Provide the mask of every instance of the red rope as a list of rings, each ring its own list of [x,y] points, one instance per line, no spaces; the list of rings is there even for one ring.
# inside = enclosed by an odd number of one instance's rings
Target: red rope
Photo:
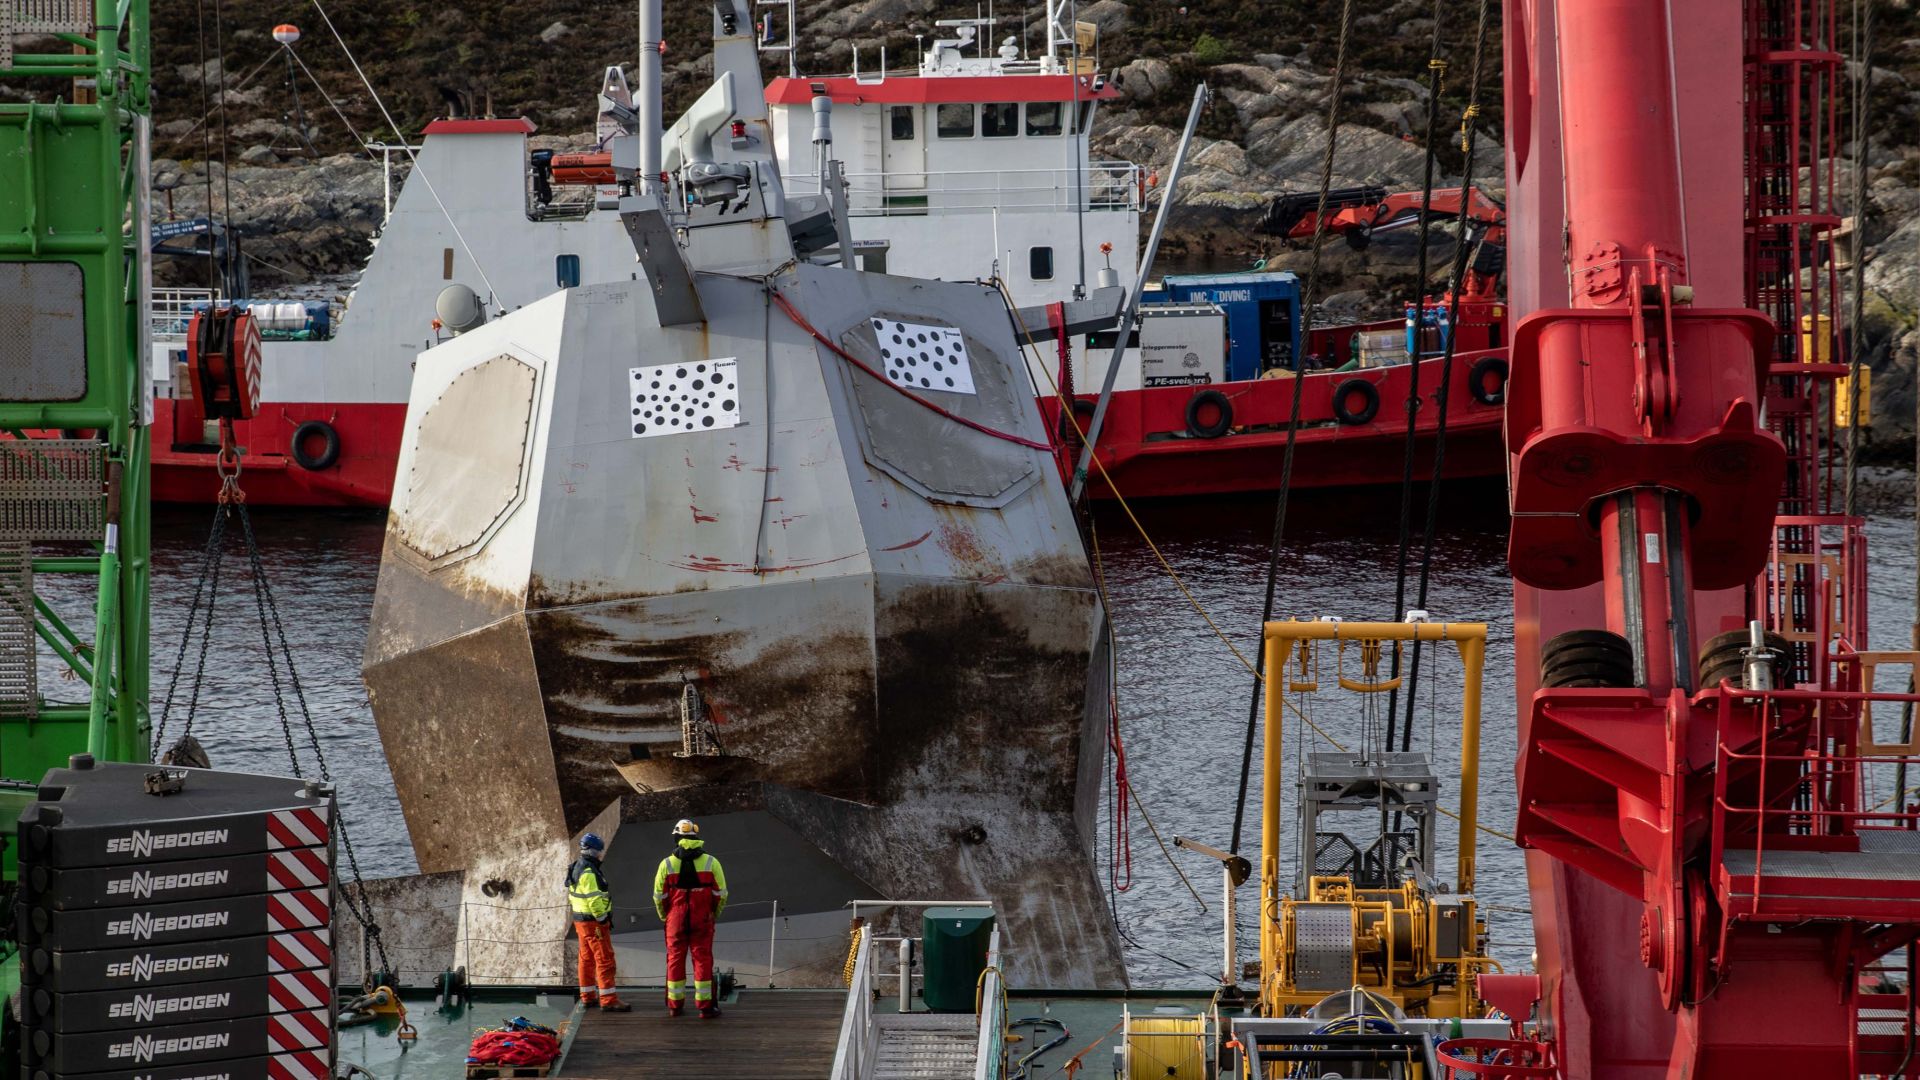
[[[555,1035],[533,1031],[509,1030],[482,1031],[473,1041],[466,1061],[470,1064],[507,1065],[512,1066],[547,1064],[557,1058],[560,1052],[560,1041]]]
[[[1050,445],[989,427],[956,414],[912,392],[888,379],[885,375],[852,355],[824,335],[808,322],[778,290],[769,290],[775,302],[795,324],[836,355],[903,396],[949,420],[998,439],[1036,450],[1052,452]]]
[[[1130,816],[1131,792],[1127,769],[1125,749],[1121,738],[1120,719],[1117,697],[1110,697],[1109,719],[1109,744],[1114,757],[1113,785],[1116,797],[1113,813],[1113,851],[1119,853],[1114,865],[1110,867],[1110,879],[1115,892],[1124,892],[1130,890],[1132,875],[1132,854],[1130,836]]]

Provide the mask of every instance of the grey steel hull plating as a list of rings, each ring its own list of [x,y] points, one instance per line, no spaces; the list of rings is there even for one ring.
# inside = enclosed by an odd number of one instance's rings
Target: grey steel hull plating
[[[966,427],[919,405],[819,345],[771,301],[776,288],[826,337],[879,368],[874,317],[960,328],[976,393],[922,393],[981,426],[1046,441],[1004,308],[988,288],[799,266],[762,281],[702,275],[705,324],[659,327],[645,281],[562,292],[426,354],[416,375],[364,672],[422,871],[510,866],[545,903],[558,894],[524,852],[554,852],[594,821],[639,821],[749,809],[767,811],[869,888],[893,899],[993,898],[1016,948],[1015,984],[1123,985],[1121,949],[1091,859],[1108,696],[1105,625],[1070,510],[1044,453]],[[627,375],[636,366],[710,363],[721,358],[738,363],[737,425],[637,438]],[[683,688],[693,684],[713,713],[720,754],[681,757]],[[779,896],[751,865],[728,865],[736,894]]]

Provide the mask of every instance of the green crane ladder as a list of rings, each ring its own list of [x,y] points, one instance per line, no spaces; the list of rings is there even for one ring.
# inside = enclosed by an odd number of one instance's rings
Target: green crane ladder
[[[17,93],[0,97],[0,835],[11,836],[15,818],[45,770],[84,750],[103,760],[147,760],[149,662],[149,434],[151,404],[148,249],[150,126],[148,0],[0,0],[0,85]],[[0,868],[10,882],[15,862],[9,849]],[[63,676],[41,685],[42,662]],[[92,634],[88,635],[83,608],[92,599]]]

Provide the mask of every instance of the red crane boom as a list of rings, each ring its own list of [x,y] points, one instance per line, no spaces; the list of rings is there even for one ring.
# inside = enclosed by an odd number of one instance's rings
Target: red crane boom
[[[1866,785],[1917,750],[1874,739],[1870,704],[1896,710],[1911,695],[1872,694],[1874,669],[1917,657],[1865,652],[1864,549],[1859,520],[1828,515],[1809,487],[1824,471],[1833,418],[1821,390],[1833,375],[1831,157],[1839,61],[1829,0],[1505,0],[1509,295],[1515,319],[1507,417],[1520,738],[1518,839],[1529,851],[1544,1034],[1554,1042],[1562,1076],[1619,1078],[1850,1077],[1905,1071],[1914,1064],[1912,992],[1877,988],[1884,958],[1920,936],[1920,819],[1901,797],[1873,807]]]

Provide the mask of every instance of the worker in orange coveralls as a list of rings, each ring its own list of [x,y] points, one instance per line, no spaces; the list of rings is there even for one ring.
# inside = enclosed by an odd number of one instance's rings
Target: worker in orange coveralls
[[[603,1012],[629,1012],[632,1006],[620,1001],[615,990],[616,965],[611,940],[612,903],[600,862],[606,843],[596,834],[588,832],[580,840],[580,856],[569,868],[566,880],[573,925],[580,942],[578,970],[580,999],[590,1008],[597,1003]]]
[[[689,820],[680,820],[674,830],[675,850],[662,860],[656,874],[653,894],[656,911],[665,924],[667,953],[666,986],[668,1016],[681,1016],[686,998],[686,962],[690,952],[694,970],[696,1006],[703,1020],[721,1016],[714,994],[712,950],[716,920],[727,904],[728,891],[724,871],[718,859],[704,851],[697,824]]]

